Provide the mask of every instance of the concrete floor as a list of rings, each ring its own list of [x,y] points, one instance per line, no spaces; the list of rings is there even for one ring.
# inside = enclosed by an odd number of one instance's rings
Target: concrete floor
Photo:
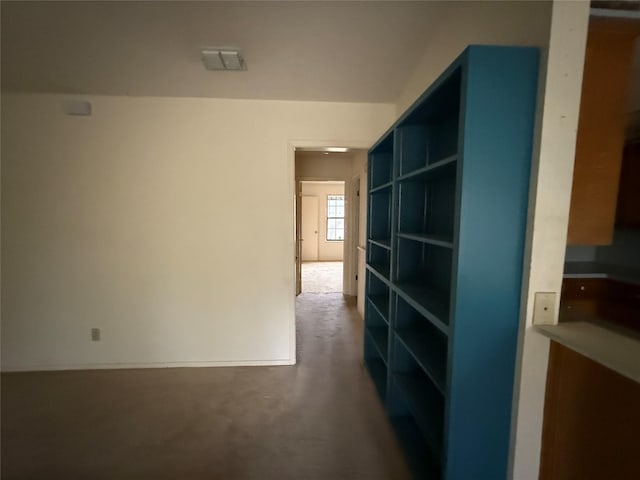
[[[408,470],[370,380],[361,365],[362,324],[352,304],[348,305],[341,294],[302,294],[297,301],[298,342],[298,365],[289,367],[268,367],[153,369],[2,374],[2,479],[199,479],[323,479],[409,479]]]
[[[343,262],[302,262],[302,281],[301,285],[303,293],[318,293],[343,292]]]

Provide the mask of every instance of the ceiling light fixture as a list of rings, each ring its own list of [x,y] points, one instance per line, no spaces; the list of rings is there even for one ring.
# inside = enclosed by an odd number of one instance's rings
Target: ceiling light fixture
[[[247,69],[245,61],[238,49],[226,48],[206,48],[201,51],[201,55],[202,61],[206,69],[211,71],[230,70],[238,71]]]
[[[348,148],[346,147],[327,147],[326,150],[327,152],[338,153],[344,153],[348,151]]]

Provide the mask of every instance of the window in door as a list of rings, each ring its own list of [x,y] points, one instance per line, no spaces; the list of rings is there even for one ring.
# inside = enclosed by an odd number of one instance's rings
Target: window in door
[[[344,195],[327,195],[327,241],[344,241]]]

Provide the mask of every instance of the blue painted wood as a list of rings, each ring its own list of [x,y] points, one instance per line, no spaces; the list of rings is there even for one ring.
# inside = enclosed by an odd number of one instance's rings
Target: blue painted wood
[[[538,50],[533,48],[471,47],[466,52],[463,88],[463,111],[460,157],[458,228],[455,237],[457,256],[452,302],[452,334],[450,341],[449,395],[447,413],[447,461],[445,469],[447,479],[489,479],[506,478],[507,472],[517,335],[519,316],[533,126],[537,85]]]
[[[536,93],[538,52],[536,48],[469,46],[370,150],[367,270],[365,324],[365,360],[417,478],[441,478],[453,480],[506,478],[507,472],[516,349],[532,138]]]

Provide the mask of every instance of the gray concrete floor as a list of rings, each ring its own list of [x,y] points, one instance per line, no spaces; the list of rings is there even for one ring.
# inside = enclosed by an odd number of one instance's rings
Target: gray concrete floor
[[[409,479],[408,470],[371,382],[361,365],[362,325],[353,305],[347,303],[341,294],[304,294],[297,300],[298,366],[272,367],[152,369],[2,374],[2,479],[323,479]]]

